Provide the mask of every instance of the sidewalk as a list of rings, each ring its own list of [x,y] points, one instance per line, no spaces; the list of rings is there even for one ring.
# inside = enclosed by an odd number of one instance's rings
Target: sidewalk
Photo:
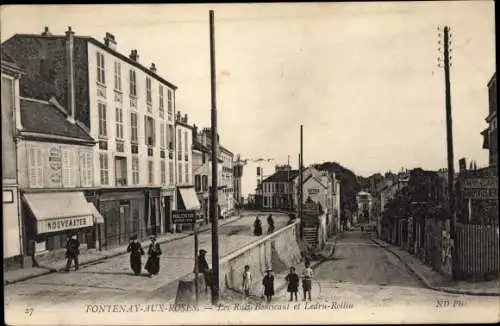
[[[454,282],[428,266],[408,252],[396,246],[389,244],[382,240],[378,239],[374,235],[369,238],[376,244],[386,249],[393,254],[405,264],[424,284],[428,288],[438,291],[459,294],[483,296],[500,296],[500,287],[499,280],[472,283],[463,281]]]
[[[4,272],[4,285],[12,284],[34,278],[40,276],[58,272],[65,270],[66,266],[66,260],[56,260],[58,261],[49,262],[49,266],[42,266],[42,264],[38,267],[20,269]],[[82,266],[87,265],[118,256],[126,254],[126,246],[122,246],[113,249],[100,251],[96,250],[91,250],[79,256],[79,265]],[[175,233],[170,233],[156,237],[159,244],[171,242],[177,240],[186,238],[193,235],[193,231],[185,231],[187,232]],[[240,216],[235,216],[219,221],[219,226],[234,222],[244,216],[243,214]],[[199,232],[205,232],[211,229],[211,225],[207,224],[199,228]],[[149,244],[149,240],[142,241],[142,245],[145,249]]]

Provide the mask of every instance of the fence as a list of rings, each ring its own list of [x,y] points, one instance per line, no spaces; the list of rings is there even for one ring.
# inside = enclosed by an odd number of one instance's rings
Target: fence
[[[498,225],[484,225],[462,224],[457,224],[456,241],[458,258],[457,262],[458,272],[462,279],[482,280],[498,277],[499,270],[499,257],[500,253],[499,248],[499,232]]]

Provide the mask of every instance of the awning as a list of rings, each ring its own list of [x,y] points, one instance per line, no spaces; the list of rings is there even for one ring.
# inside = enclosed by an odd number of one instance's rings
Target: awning
[[[94,219],[94,223],[96,224],[100,224],[104,223],[104,218],[96,208],[94,204],[89,202],[88,204],[93,215]]]
[[[36,193],[24,194],[24,198],[31,210],[36,220],[37,234],[56,232],[73,229],[77,229],[92,226],[94,222],[94,215],[82,192],[61,192],[53,193]]]
[[[190,188],[179,188],[180,193],[186,210],[197,210],[201,209],[201,205],[198,199],[194,188],[192,187]]]

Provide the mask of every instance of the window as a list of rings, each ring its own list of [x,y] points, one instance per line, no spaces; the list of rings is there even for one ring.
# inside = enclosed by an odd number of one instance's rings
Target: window
[[[116,186],[127,186],[127,176],[128,172],[127,169],[126,158],[122,157],[115,157],[115,182]]]
[[[207,191],[208,189],[208,177],[207,175],[203,175],[202,178],[202,187],[203,191]]]
[[[108,154],[106,153],[100,153],[100,179],[101,185],[108,185],[109,183],[109,169]]]
[[[147,103],[151,103],[152,101],[151,79],[148,77],[146,77],[146,99]]]
[[[196,192],[200,192],[202,188],[201,187],[201,176],[199,175],[195,175],[195,190]]]
[[[182,133],[180,129],[179,128],[177,137],[178,139],[178,149],[177,147],[178,155],[178,159],[179,161],[182,160]]]
[[[150,160],[148,162],[148,182],[149,184],[153,184],[154,179],[153,168],[153,162],[154,161]]]
[[[185,160],[188,161],[188,153],[189,149],[188,142],[188,134],[186,130],[184,133],[184,142],[185,156]]]
[[[118,107],[116,109],[116,138],[119,139],[123,139],[123,112],[122,108]]]
[[[121,64],[119,61],[115,61],[114,68],[114,86],[115,90],[121,91],[122,90],[121,75]]]
[[[173,125],[170,125],[169,123],[168,130],[169,128],[168,137],[168,141],[169,149],[171,150],[175,149],[173,148],[174,138],[174,130]]]
[[[168,164],[169,166],[168,170],[169,176],[169,185],[173,185],[174,183],[174,173],[173,162],[169,162]]]
[[[134,70],[130,70],[129,73],[130,94],[130,96],[136,97],[137,95],[136,75],[136,73]]]
[[[137,116],[137,113],[133,112],[131,112],[130,120],[131,128],[131,142],[136,143],[138,142]]]
[[[155,144],[155,128],[154,120],[153,118],[149,116],[145,116],[145,121],[144,119],[145,125],[145,138],[146,144],[150,146],[154,146]]]
[[[163,91],[164,91],[163,85],[159,85],[159,106],[160,116],[163,117],[164,111],[164,95]]]
[[[136,185],[139,184],[139,159],[137,156],[133,156],[132,159],[132,184]]]
[[[93,173],[92,168],[93,164],[92,159],[92,153],[86,152],[83,153],[81,153],[81,185],[84,187],[92,186],[92,177]]]
[[[30,187],[43,187],[43,171],[42,156],[42,152],[41,148],[35,147],[30,147],[28,153],[29,159],[28,157],[29,163],[29,183]]]
[[[107,135],[107,125],[106,110],[106,106],[104,103],[100,102],[98,104],[99,132],[99,136],[104,137],[108,136]]]
[[[187,185],[190,181],[189,176],[189,167],[187,163],[185,166],[185,176],[184,180],[186,184],[187,182]]]
[[[160,147],[163,148],[165,147],[165,134],[166,132],[165,125],[164,123],[160,123]]]
[[[173,109],[172,100],[172,92],[169,88],[167,91],[167,102],[168,112],[171,113],[172,113],[172,107]]]
[[[75,174],[76,168],[76,156],[74,151],[70,150],[62,150],[62,161],[63,183],[63,187],[76,187],[76,178]]]
[[[100,83],[105,84],[105,67],[104,56],[102,53],[98,52],[97,53],[97,81]]]
[[[181,184],[182,184],[182,163],[178,163],[178,172],[177,170],[178,178],[178,183]]]
[[[165,159],[162,159],[161,162],[161,183],[162,185],[166,184],[166,172]]]

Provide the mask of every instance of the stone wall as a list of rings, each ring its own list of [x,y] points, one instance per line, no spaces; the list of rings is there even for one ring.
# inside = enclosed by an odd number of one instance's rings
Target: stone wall
[[[223,258],[220,262],[220,292],[222,293],[229,288],[242,292],[242,277],[245,264],[249,265],[252,277],[252,294],[257,295],[262,294],[262,280],[267,268],[272,268],[274,273],[279,273],[300,262],[301,258],[300,251],[298,244],[299,228],[299,221],[295,221],[294,223],[236,251]]]

